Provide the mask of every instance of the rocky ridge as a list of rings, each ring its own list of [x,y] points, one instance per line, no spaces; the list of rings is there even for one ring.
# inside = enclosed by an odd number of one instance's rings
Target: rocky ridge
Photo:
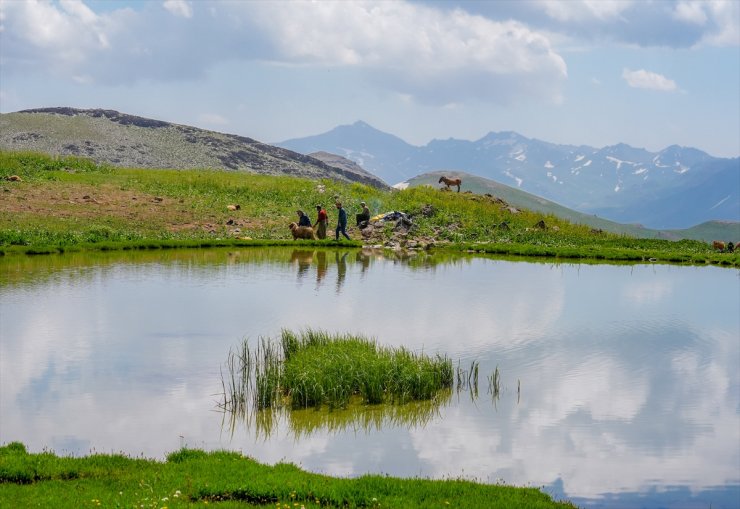
[[[177,169],[206,168],[274,175],[287,175],[317,179],[326,178],[347,182],[356,182],[379,188],[388,188],[382,180],[361,169],[333,166],[318,159],[241,136],[228,134],[121,113],[116,110],[58,107],[26,110],[14,113],[0,114],[0,150],[31,150],[56,155],[76,155],[122,167],[167,168]]]

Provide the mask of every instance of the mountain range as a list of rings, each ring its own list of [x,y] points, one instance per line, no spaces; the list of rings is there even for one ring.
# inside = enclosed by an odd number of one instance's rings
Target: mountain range
[[[84,110],[60,107],[0,114],[0,150],[31,150],[56,155],[79,155],[116,166],[177,169],[202,168],[358,182],[387,190],[387,182],[399,182],[401,187],[436,184],[441,173],[463,177],[463,190],[498,196],[516,207],[531,209],[602,229],[641,237],[690,238],[703,240],[740,238],[739,208],[740,178],[739,159],[717,159],[695,149],[671,147],[656,154],[622,145],[602,149],[557,145],[528,139],[512,132],[491,134],[475,142],[457,140],[433,141],[423,147],[415,147],[394,136],[375,129],[363,122],[336,128],[323,135],[283,142],[280,148],[248,138],[101,109]],[[463,167],[483,168],[478,172],[455,169]],[[603,189],[611,181],[615,189]],[[634,220],[619,220],[625,214]]]
[[[671,146],[656,153],[622,144],[598,148],[581,145],[559,145],[525,137],[515,132],[492,132],[477,141],[452,139],[433,140],[424,146],[414,146],[395,136],[378,130],[364,122],[359,121],[351,125],[339,126],[323,134],[279,142],[275,144],[301,153],[324,151],[345,156],[390,184],[401,183],[419,175],[435,171],[461,171],[503,183],[583,213],[598,216],[621,223],[638,223],[654,229],[682,229],[712,220],[740,222],[740,158],[715,158],[695,148]]]
[[[262,143],[250,138],[200,129],[194,127],[166,122],[103,109],[79,109],[62,107],[27,110],[0,115],[0,150],[31,150],[57,155],[76,155],[123,167],[171,168],[175,169],[204,168],[275,175],[289,175],[312,178],[328,178],[348,182],[357,182],[380,188],[388,187],[382,180],[349,161],[339,167],[328,164],[321,160],[282,148]]]

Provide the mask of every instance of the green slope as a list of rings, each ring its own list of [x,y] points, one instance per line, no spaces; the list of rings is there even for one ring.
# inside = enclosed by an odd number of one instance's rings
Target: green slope
[[[674,240],[689,239],[710,242],[716,239],[735,242],[740,239],[740,223],[730,222],[710,221],[687,229],[677,230],[657,230],[646,228],[637,224],[622,224],[592,215],[581,213],[548,200],[492,180],[458,171],[437,171],[419,175],[407,181],[408,187],[429,186],[436,188],[445,187],[438,183],[440,176],[459,177],[464,181],[460,191],[484,195],[489,194],[501,199],[517,209],[526,209],[544,214],[549,214],[576,224],[586,225],[595,229],[642,238],[648,238]]]

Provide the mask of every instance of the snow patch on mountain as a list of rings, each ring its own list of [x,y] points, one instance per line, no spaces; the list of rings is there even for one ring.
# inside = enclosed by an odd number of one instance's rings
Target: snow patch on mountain
[[[579,162],[585,158],[585,155],[578,155],[574,161],[575,162]]]
[[[616,164],[616,170],[620,170],[622,164],[635,166],[639,164],[639,163],[632,162],[623,160],[610,156],[606,156],[606,159]]]
[[[516,182],[517,186],[517,187],[521,187],[523,181],[524,180],[514,175],[507,169],[502,173],[506,176],[512,179]]]
[[[677,167],[678,168],[674,169],[674,172],[679,174],[683,174],[689,171],[689,168],[679,163],[676,163]]]
[[[365,167],[367,159],[371,160],[375,158],[373,154],[363,151],[357,151],[350,148],[338,147],[343,156],[353,161],[359,165]]]
[[[655,166],[661,168],[670,168],[670,165],[666,165],[662,164],[661,165],[660,154],[659,154],[655,156],[652,161]]]
[[[544,167],[550,169],[554,168],[554,166],[548,159],[544,165]]]

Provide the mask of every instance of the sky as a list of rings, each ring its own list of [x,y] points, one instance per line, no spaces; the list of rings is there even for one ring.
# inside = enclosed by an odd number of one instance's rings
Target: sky
[[[60,106],[111,109],[130,114],[250,137],[268,143],[318,134],[360,120],[415,145],[446,138],[478,140],[490,132],[508,131],[554,143],[601,147],[622,143],[656,152],[671,145],[692,146],[718,157],[740,157],[740,0],[659,0],[389,1],[33,0],[0,0],[0,113],[32,108]]]

